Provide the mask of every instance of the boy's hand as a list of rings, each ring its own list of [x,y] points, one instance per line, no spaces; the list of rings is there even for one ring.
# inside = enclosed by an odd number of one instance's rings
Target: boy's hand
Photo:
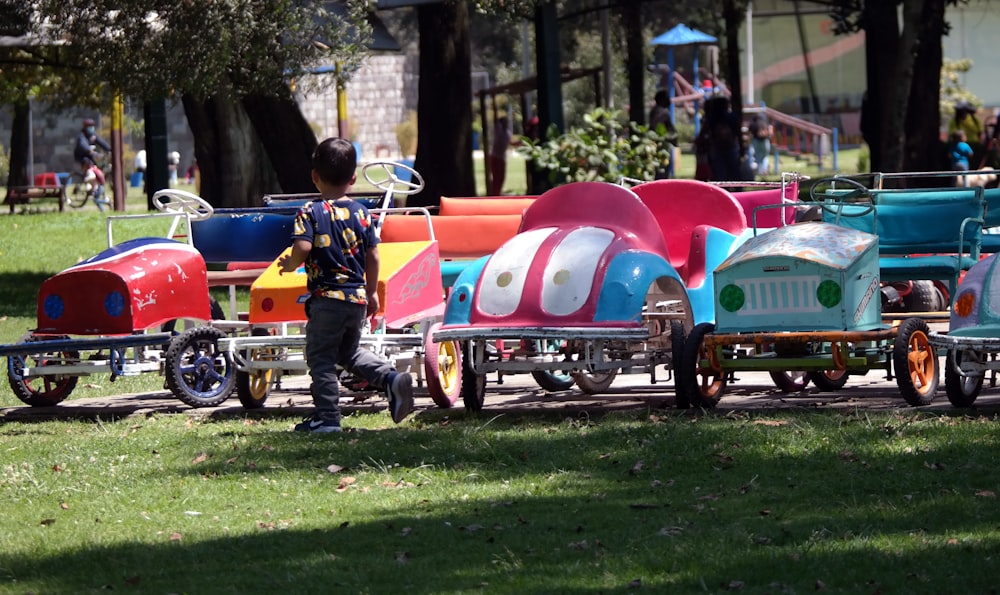
[[[279,269],[279,275],[282,275],[287,272],[291,273],[295,271],[298,267],[298,265],[294,263],[292,258],[290,254],[286,254],[279,257],[278,261]]]
[[[367,316],[370,317],[374,316],[379,310],[380,302],[377,294],[369,294],[367,297]]]

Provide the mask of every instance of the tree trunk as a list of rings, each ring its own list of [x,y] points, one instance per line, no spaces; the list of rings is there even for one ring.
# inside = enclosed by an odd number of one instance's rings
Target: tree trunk
[[[887,113],[886,132],[884,140],[884,161],[882,171],[891,172],[903,171],[903,155],[906,142],[906,131],[904,127],[913,82],[914,66],[920,43],[925,0],[904,0],[902,17],[903,23],[896,59],[895,79],[891,87],[890,109]]]
[[[408,197],[407,206],[438,206],[442,195],[471,196],[476,193],[472,156],[472,115],[471,58],[468,5],[460,0],[432,4],[424,4],[417,7],[419,38],[418,141],[415,168],[426,179],[423,192]]]
[[[640,124],[646,124],[646,106],[644,82],[646,46],[644,40],[641,11],[641,5],[639,0],[629,0],[622,5],[623,15],[622,19],[626,38],[626,68],[628,76],[629,96],[629,107],[628,120]]]
[[[731,106],[738,119],[742,122],[742,112],[743,104],[741,84],[741,70],[739,47],[739,32],[743,22],[745,8],[741,9],[735,5],[734,0],[725,0],[724,5],[724,14],[726,41],[726,65],[727,83],[729,87]]]
[[[914,71],[905,126],[906,138],[903,160],[903,171],[933,171],[950,169],[940,133],[940,74],[943,61],[941,40],[944,34],[945,0],[927,0],[920,21],[919,46],[915,62],[921,66]],[[926,180],[939,186],[941,180]],[[979,163],[972,163],[972,168],[976,169]]]
[[[266,152],[254,129],[252,122],[241,102],[219,97],[201,101],[185,95],[183,101],[186,116],[194,138],[195,152],[201,176],[200,196],[214,206],[235,208],[263,205],[261,192],[270,193],[280,193],[277,177]],[[282,137],[270,139],[274,142],[282,142]]]
[[[33,157],[29,154],[30,116],[30,106],[27,100],[14,103],[14,109],[11,132],[9,173],[7,183],[8,187],[31,185],[31,181],[28,177],[28,161]]]
[[[298,104],[289,94],[279,98],[260,95],[243,97],[243,105],[264,148],[274,169],[281,191],[285,193],[308,193],[317,192],[311,178],[311,156],[318,143],[314,131],[304,117]]]
[[[885,115],[888,113],[895,74],[895,63],[899,38],[899,31],[895,4],[891,2],[866,2],[862,19],[863,27],[866,33],[866,67],[867,89],[865,98],[862,103],[861,127],[863,136],[869,148],[871,171],[883,171],[886,136]]]

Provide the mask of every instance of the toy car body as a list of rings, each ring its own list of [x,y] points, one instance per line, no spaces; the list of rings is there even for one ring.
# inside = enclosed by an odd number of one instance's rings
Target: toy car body
[[[969,269],[964,276],[950,311],[949,329],[947,333],[931,333],[929,339],[933,346],[946,350],[945,382],[948,399],[955,407],[970,407],[980,394],[987,372],[996,373],[1000,368],[1000,361],[997,357],[1000,352],[1000,273],[997,269],[997,254],[992,254]]]
[[[690,301],[682,279],[671,263],[659,223],[635,193],[620,186],[595,181],[566,184],[542,194],[525,212],[521,231],[493,254],[466,268],[454,284],[448,298],[444,325],[434,335],[435,341],[462,341],[467,343],[462,395],[467,408],[481,409],[485,394],[485,374],[492,372],[572,372],[583,389],[601,390],[618,369],[636,367],[652,371],[656,365],[669,363],[685,327],[693,325]],[[490,358],[491,347],[498,341],[527,342],[540,345],[537,349],[524,349],[507,359]],[[559,345],[559,353],[546,352],[545,344]]]
[[[203,391],[213,392],[224,384],[224,363],[197,338],[160,331],[161,325],[182,319],[200,321],[210,321],[212,307],[207,285],[205,263],[198,251],[190,245],[165,238],[140,238],[112,245],[111,230],[114,222],[137,216],[113,216],[108,218],[109,248],[47,279],[40,287],[37,305],[37,327],[16,344],[0,346],[0,356],[7,356],[8,380],[16,396],[31,406],[48,406],[58,404],[70,395],[80,377],[96,373],[111,373],[111,379],[148,372],[161,372],[171,367]],[[189,226],[192,213],[174,211],[157,215],[174,218],[174,230],[180,218],[186,219]]]
[[[912,405],[928,404],[937,388],[937,359],[927,340],[929,328],[921,318],[907,318],[899,327],[882,325],[877,235],[822,222],[807,222],[778,228],[743,243],[715,271],[716,324],[702,322],[687,336],[683,358],[685,367],[679,374],[679,388],[693,404],[712,408],[721,400],[729,374],[742,370],[770,371],[779,387],[795,384],[792,380],[778,380],[790,371],[804,371],[820,389],[833,390],[843,386],[849,374],[863,373],[880,366],[891,375],[892,364],[899,372],[896,378],[903,397]]]

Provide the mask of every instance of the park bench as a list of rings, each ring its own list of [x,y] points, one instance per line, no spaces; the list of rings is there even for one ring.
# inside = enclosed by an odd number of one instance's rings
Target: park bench
[[[54,198],[58,200],[58,208],[61,213],[64,209],[66,187],[60,181],[55,173],[43,173],[35,176],[34,185],[8,186],[4,204],[8,205],[12,214],[18,205],[25,205],[37,200]]]

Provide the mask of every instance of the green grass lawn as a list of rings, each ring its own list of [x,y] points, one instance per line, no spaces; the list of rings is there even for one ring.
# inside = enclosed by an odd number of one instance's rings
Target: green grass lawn
[[[641,409],[608,414],[570,415],[558,410],[497,413],[430,409],[394,426],[385,410],[353,410],[346,418],[344,435],[302,435],[289,431],[295,422],[275,406],[260,412],[138,415],[127,419],[24,421],[0,417],[0,593],[326,593],[728,593],[993,593],[1000,589],[1000,475],[994,457],[1000,445],[1000,420],[994,412],[898,410],[804,410],[716,412]],[[0,343],[10,343],[34,325],[36,289],[45,278],[105,248],[105,216],[90,205],[81,210],[0,217]],[[63,407],[71,408],[74,398],[163,389],[160,375],[147,374],[110,383],[107,377],[86,377]],[[115,238],[163,234],[165,223],[130,221]],[[3,382],[0,407],[21,406]],[[143,210],[144,198],[130,198],[130,209]],[[519,191],[512,167],[509,191]]]
[[[1000,426],[994,417],[896,412],[750,412],[722,415],[651,410],[566,418],[557,411],[491,416],[432,410],[395,427],[384,412],[348,416],[345,435],[300,435],[289,431],[294,420],[270,416],[202,417],[166,415],[94,422],[0,423],[0,495],[5,512],[0,528],[0,593],[140,592],[145,593],[632,593],[994,593],[1000,584],[1000,475],[994,461]]]

